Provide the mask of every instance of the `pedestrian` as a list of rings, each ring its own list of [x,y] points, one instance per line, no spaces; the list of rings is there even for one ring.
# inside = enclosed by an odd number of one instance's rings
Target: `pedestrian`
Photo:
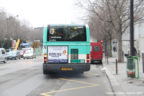
[[[113,50],[115,53],[116,51],[116,47],[114,45]]]
[[[137,51],[135,47],[134,48],[134,56],[137,56]]]

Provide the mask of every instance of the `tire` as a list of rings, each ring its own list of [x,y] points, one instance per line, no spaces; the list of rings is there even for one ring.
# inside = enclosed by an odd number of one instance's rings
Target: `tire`
[[[96,60],[91,61],[94,62],[91,64],[97,64]]]
[[[102,65],[102,60],[98,60],[99,61],[95,64],[99,65]]]
[[[82,75],[83,74],[85,73],[83,72],[78,72],[78,74]]]
[[[43,73],[44,75],[48,75],[49,73],[49,75],[56,74],[55,72],[49,71],[47,69],[43,68]]]
[[[47,69],[46,71],[43,67],[43,74],[46,75],[48,74]]]
[[[48,74],[48,72],[46,68],[45,68],[43,64],[43,74],[46,75]]]
[[[102,64],[102,60],[100,60],[100,64]]]
[[[6,63],[6,61],[3,61],[3,63]]]
[[[55,74],[55,72],[46,71],[46,75],[50,75]]]
[[[91,60],[91,64],[93,64],[93,60]]]

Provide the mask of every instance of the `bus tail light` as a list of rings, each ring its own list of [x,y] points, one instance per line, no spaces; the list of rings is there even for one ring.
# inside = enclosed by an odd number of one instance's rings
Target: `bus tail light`
[[[44,54],[44,63],[48,62],[47,61],[47,54]]]
[[[90,56],[91,55],[87,54],[87,63],[90,63]]]

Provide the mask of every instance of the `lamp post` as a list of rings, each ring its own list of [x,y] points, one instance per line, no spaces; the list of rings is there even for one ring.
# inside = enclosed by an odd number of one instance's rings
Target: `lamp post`
[[[18,26],[17,22],[18,24],[18,19],[19,15],[16,15],[16,22],[17,20],[16,25],[16,38],[17,40],[19,36],[18,35]]]
[[[7,31],[6,35],[8,38],[8,31],[9,33],[8,28],[9,17],[7,18],[6,19],[6,33]]]
[[[133,12],[134,8],[133,10],[134,0],[130,0],[130,55],[133,56],[135,55],[134,48],[134,10]]]
[[[9,38],[9,32],[8,27],[9,29],[9,23],[8,25],[9,21],[9,17],[7,18],[6,19],[6,26],[7,24],[6,29],[7,29],[6,38],[10,39]],[[5,47],[9,48],[9,39],[8,42],[6,44],[7,46]]]
[[[134,0],[130,0],[130,57],[128,57],[127,68],[127,76],[133,78],[137,77],[136,76],[136,73],[140,73],[139,72],[139,67],[138,63],[136,64],[135,63],[136,60],[138,60],[137,57],[133,57],[136,55],[135,52],[136,50],[134,48],[134,9],[133,4],[134,6]],[[139,74],[137,75],[138,77],[139,79]],[[137,66],[138,69],[136,69],[136,66]],[[137,70],[137,72],[135,71]]]

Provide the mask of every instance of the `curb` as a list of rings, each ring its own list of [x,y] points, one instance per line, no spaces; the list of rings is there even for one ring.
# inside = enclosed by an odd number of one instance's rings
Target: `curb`
[[[125,92],[121,87],[119,83],[117,81],[115,77],[111,74],[109,70],[105,67],[105,72],[109,82],[110,82],[110,87],[111,85],[112,91],[114,93],[109,93],[112,94],[115,96],[127,96]]]

